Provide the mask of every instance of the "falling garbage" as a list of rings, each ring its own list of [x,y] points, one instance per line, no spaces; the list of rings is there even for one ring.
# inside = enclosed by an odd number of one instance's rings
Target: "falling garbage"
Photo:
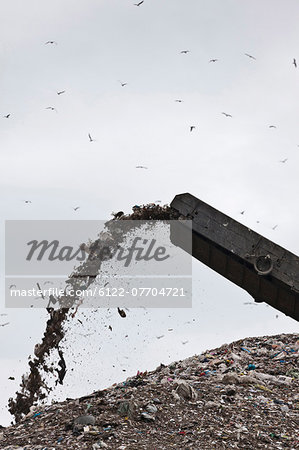
[[[55,384],[62,384],[67,370],[61,343],[66,336],[65,325],[73,320],[80,305],[81,299],[75,296],[71,298],[66,292],[58,298],[50,297],[47,309],[49,316],[41,343],[35,345],[34,356],[29,358],[29,373],[24,375],[19,390],[14,398],[10,398],[8,403],[9,411],[15,418],[16,422],[20,421],[23,416],[29,413],[31,406],[45,400],[53,388],[48,382],[49,375],[56,379]],[[115,214],[112,220],[106,222],[104,231],[100,232],[100,238],[88,245],[82,244],[89,255],[87,261],[72,274],[66,283],[76,291],[77,287],[82,287],[82,277],[86,281],[85,271],[93,271],[94,276],[89,276],[85,287],[91,285],[94,281],[101,268],[101,263],[108,258],[105,252],[101,252],[102,247],[109,245],[116,248],[125,239],[126,233],[117,226],[118,220],[127,221],[128,225],[127,229],[128,233],[132,228],[132,221],[159,221],[177,219],[182,215],[167,205],[163,206],[152,203],[147,205],[134,205],[131,214],[126,215],[121,211]],[[57,367],[53,367],[48,359],[56,353]],[[122,318],[126,318],[126,312],[118,307],[118,313]],[[60,308],[55,310],[52,304]],[[112,331],[111,324],[108,329]]]

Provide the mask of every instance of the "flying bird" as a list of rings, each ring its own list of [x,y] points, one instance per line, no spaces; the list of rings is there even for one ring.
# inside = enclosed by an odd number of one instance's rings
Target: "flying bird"
[[[50,106],[45,108],[47,110],[49,110],[57,112],[56,108]]]
[[[30,200],[25,200],[23,201],[27,204],[32,203]]]
[[[14,380],[16,379],[12,376],[8,377],[8,380]]]
[[[78,206],[72,209],[75,210],[73,211],[77,211],[80,207]]]
[[[272,230],[275,230],[278,226],[278,224],[273,227],[272,226]]]
[[[194,126],[190,126],[190,132],[191,132],[197,127]]]
[[[291,64],[293,64],[296,69],[297,67],[297,63],[295,58],[293,58],[293,63]]]
[[[119,82],[121,85],[123,87],[127,85],[127,82],[123,82],[119,80]]]
[[[2,116],[7,119],[12,115],[10,113],[9,114]]]
[[[17,285],[13,284],[9,286],[9,289],[16,288],[16,286]]]
[[[275,128],[278,128],[274,125],[270,125],[269,128],[277,129]]]
[[[58,91],[57,94],[57,95],[61,95],[65,93],[67,91],[63,90],[62,91]]]
[[[244,215],[245,211],[246,210],[244,210],[239,213],[242,215]]]
[[[287,158],[284,159],[279,161],[281,163],[287,163],[285,162],[289,159]]]
[[[160,339],[164,337],[164,335],[159,335],[161,336],[156,336],[157,339]]]
[[[89,140],[90,142],[94,142],[94,140],[91,135],[90,133],[88,134]]]
[[[247,53],[245,53],[245,55],[254,60],[255,60],[257,59],[253,56]]]
[[[4,327],[5,326],[9,324],[11,322],[5,322],[7,323],[0,324],[0,326]]]
[[[148,167],[140,165],[139,165],[134,168],[141,169],[148,169]]]
[[[226,117],[228,117],[232,118],[232,115],[224,112],[221,113]]]
[[[183,50],[179,53],[184,54],[186,54],[190,52],[189,50]]]
[[[180,99],[176,99],[175,102],[181,103],[184,102]]]
[[[51,45],[55,44],[53,45],[57,45],[57,42],[55,41],[50,40],[46,42],[45,45],[51,44]]]
[[[218,61],[218,59],[210,59],[209,63],[214,63]]]
[[[138,6],[141,6],[144,2],[144,0],[141,1],[136,4],[133,5],[140,7]]]

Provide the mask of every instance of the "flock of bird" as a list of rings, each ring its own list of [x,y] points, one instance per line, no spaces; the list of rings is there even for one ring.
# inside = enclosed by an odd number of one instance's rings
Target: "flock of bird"
[[[49,40],[44,45],[58,45],[57,41]],[[234,117],[230,114],[224,111],[220,113],[227,118],[232,118]],[[248,53],[244,53],[244,55],[253,60],[256,60],[256,57]],[[89,132],[88,137],[90,143],[95,142],[96,141]],[[52,106],[49,106],[44,109],[57,112],[56,108]],[[137,169],[148,169],[148,167],[142,165],[138,165],[134,167]],[[125,87],[129,83],[118,80],[121,86],[121,87]],[[191,133],[196,129],[196,125],[190,125],[189,129]],[[219,61],[219,59],[214,58],[209,60],[209,63],[215,63]],[[181,50],[179,54],[186,54],[190,53],[190,50]],[[66,90],[62,90],[57,92],[58,97],[66,92]],[[289,158],[285,158],[282,160],[277,161],[283,164],[287,162]],[[297,62],[294,57],[292,63],[296,69],[297,67]],[[7,119],[11,118],[11,113],[4,115],[3,117]],[[277,125],[269,125],[269,129],[277,129]],[[184,101],[181,99],[175,99],[174,101],[177,103],[181,103]],[[78,211],[80,209],[80,205],[73,208],[74,211]],[[134,5],[137,6],[141,6],[144,2],[144,0]],[[23,200],[26,204],[33,203],[29,200]],[[242,216],[245,212],[245,211],[239,212]],[[276,229],[278,225],[275,225],[272,230]],[[259,221],[256,222],[259,223]]]
[[[52,40],[48,40],[44,45],[58,45],[57,41]],[[256,57],[248,53],[244,53],[244,55],[253,60],[256,60]],[[44,109],[53,111],[58,112],[56,108],[52,106],[48,106]],[[220,113],[227,118],[233,118],[233,116],[226,112]],[[88,133],[88,138],[91,143],[97,141],[90,135],[92,134]],[[121,87],[125,87],[129,83],[118,80],[121,86]],[[209,63],[215,63],[220,60],[216,58],[209,59]],[[65,90],[60,90],[62,91],[57,91],[57,95],[59,96],[67,92]],[[191,133],[197,127],[194,125],[190,125],[189,129]],[[190,53],[190,50],[181,50],[180,53],[182,54],[186,54]],[[297,62],[294,57],[292,63],[296,69],[297,67]],[[11,117],[11,113],[9,113],[5,115],[2,117],[8,119]],[[269,125],[269,129],[277,129],[277,125]],[[181,99],[175,99],[174,101],[177,103],[181,103],[184,101]],[[134,5],[137,6],[141,6],[144,2],[144,0]],[[289,159],[287,158],[279,162],[285,163]],[[142,168],[147,169],[147,167],[141,166],[136,166],[136,168]]]
[[[229,119],[233,119],[233,115],[227,112],[223,111],[220,114]],[[44,45],[51,45],[56,46],[59,44],[53,40],[47,40]],[[96,140],[91,133],[88,133],[87,136],[90,143],[96,142]],[[117,310],[119,315],[123,318],[127,316],[123,309],[118,308]],[[118,81],[122,89],[128,86],[128,82],[118,80]],[[57,109],[53,106],[48,106],[44,109],[57,113],[58,113]],[[256,57],[250,54],[244,52],[244,55],[254,61],[258,60]],[[207,63],[215,64],[219,62],[219,59],[215,58],[211,58]],[[142,165],[136,165],[135,167],[136,169],[147,170],[149,167]],[[190,125],[189,128],[190,133],[194,133],[196,129],[196,125]],[[188,55],[190,52],[190,50],[186,49],[178,52],[183,55]],[[55,91],[58,97],[66,93],[66,90]],[[134,6],[139,7],[144,4],[144,0],[134,3]],[[11,113],[10,112],[2,117],[6,119],[10,119],[13,117]],[[297,70],[297,62],[295,58],[293,58],[292,64]],[[288,158],[285,158],[277,162],[284,164],[288,161]],[[157,341],[158,340],[162,339],[166,336],[164,334],[156,336]],[[87,337],[95,333],[87,333],[85,334],[80,334],[82,337]],[[277,129],[277,125],[268,125],[269,129]],[[183,103],[183,99],[175,99],[174,102],[179,103]],[[8,326],[9,322],[1,323],[0,327]],[[80,206],[73,207],[74,213],[80,209]],[[23,200],[25,204],[30,204],[33,202],[30,200]],[[181,342],[182,345],[185,345],[190,341],[186,340]],[[278,226],[277,224],[271,228],[275,231]],[[246,210],[240,211],[240,215],[244,215]],[[167,332],[171,332],[174,330],[172,328],[168,328]],[[112,327],[110,324],[108,328],[112,332]],[[14,377],[9,377],[8,380],[14,380]],[[16,285],[11,285],[10,288],[12,288]],[[0,314],[0,316],[4,316],[4,314]],[[78,320],[82,325],[82,323],[78,318]],[[249,305],[254,303],[248,303]],[[124,336],[127,337],[128,335]]]
[[[49,40],[44,43],[44,45],[57,46],[58,42],[54,40]],[[227,112],[223,111],[220,113],[226,118],[232,119],[233,115]],[[245,56],[254,61],[258,59],[250,53],[244,53],[244,57]],[[88,133],[88,139],[90,143],[96,142],[96,140],[91,133]],[[188,55],[191,51],[188,49],[183,49],[178,52],[183,55]],[[44,109],[54,112],[58,112],[55,106],[48,106]],[[207,62],[214,64],[220,61],[218,58],[212,58]],[[60,96],[66,93],[66,89],[56,91],[56,95]],[[118,80],[122,88],[127,87],[128,83],[121,80]],[[190,133],[193,133],[196,129],[196,125],[190,125],[189,128]],[[144,4],[144,0],[138,2],[133,4],[133,6],[139,7]],[[13,118],[12,113],[8,113],[3,116],[3,118],[8,119]],[[149,168],[143,165],[142,165],[138,165],[134,167],[137,169],[143,169],[145,170]],[[297,63],[296,58],[293,58],[292,64],[297,70]],[[288,160],[288,158],[285,158],[278,161],[280,163],[285,164]],[[276,125],[270,124],[272,125],[268,125],[269,129],[277,129]],[[183,99],[175,99],[174,101],[177,103],[183,103]],[[72,208],[74,211],[78,211],[80,207],[78,206]],[[27,204],[33,203],[29,200],[23,200]],[[274,231],[275,227],[272,228]],[[240,213],[243,214],[244,212]]]

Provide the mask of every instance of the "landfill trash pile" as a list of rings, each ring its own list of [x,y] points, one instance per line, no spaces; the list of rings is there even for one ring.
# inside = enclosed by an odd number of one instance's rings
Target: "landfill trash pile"
[[[81,298],[74,296],[70,297],[65,289],[65,294],[57,298],[50,296],[47,311],[50,317],[46,324],[46,329],[40,344],[36,344],[33,357],[29,357],[29,373],[23,375],[19,390],[14,398],[10,398],[8,403],[9,411],[15,418],[17,422],[28,412],[34,403],[45,399],[53,389],[49,382],[49,375],[52,380],[56,378],[55,384],[63,384],[63,380],[66,373],[66,363],[61,345],[62,340],[66,339],[65,324],[72,321],[81,302]],[[66,282],[75,292],[83,288],[88,288],[95,280],[101,269],[102,262],[107,258],[107,254],[101,251],[103,247],[116,248],[126,238],[126,233],[132,230],[132,221],[164,221],[178,219],[181,214],[167,205],[162,206],[152,203],[145,205],[136,205],[132,207],[133,213],[125,215],[122,211],[113,214],[115,218],[105,223],[105,230],[100,233],[98,239],[88,245],[81,244],[88,254],[88,258],[82,265],[78,267]],[[127,227],[117,227],[117,220],[127,220]],[[56,367],[50,360],[50,356],[56,355],[57,362]]]
[[[0,430],[0,446],[2,450],[27,449],[99,449],[103,448],[124,450],[137,449],[221,449],[226,448],[249,449],[299,449],[299,370],[298,366],[299,334],[284,334],[275,336],[268,336],[243,339],[166,366],[161,364],[155,371],[140,373],[108,388],[77,399],[72,399],[46,406],[32,406],[29,414],[16,425]]]

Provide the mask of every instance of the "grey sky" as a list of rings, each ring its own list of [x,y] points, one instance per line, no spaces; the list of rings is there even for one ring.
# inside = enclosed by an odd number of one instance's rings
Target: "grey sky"
[[[0,55],[1,59],[0,88],[1,189],[0,206],[2,222],[7,219],[107,219],[113,210],[130,211],[131,205],[155,201],[170,202],[177,193],[188,191],[293,252],[299,254],[298,174],[299,152],[298,116],[299,70],[292,65],[293,57],[299,61],[298,1],[270,0],[241,2],[236,0],[147,0],[138,8],[128,0],[37,1],[12,0],[2,5]],[[99,355],[101,378],[99,383],[96,368],[90,385],[79,385],[82,390],[89,391],[132,373],[139,367],[151,368],[162,360],[182,358],[224,341],[250,335],[299,330],[296,323],[264,305],[250,306],[242,304],[251,300],[248,295],[195,261],[194,266],[194,308],[183,312],[153,311],[134,311],[127,322],[116,316],[110,320],[124,333],[127,325],[131,331],[126,373],[119,369],[110,373],[111,361],[124,355],[122,338],[116,333],[103,344]],[[43,313],[30,311],[8,311],[10,325],[1,329],[3,365],[21,375],[26,365],[26,359],[43,331]],[[7,386],[7,373],[3,372],[1,405],[5,406],[8,394],[13,394],[20,380]],[[172,338],[156,339],[155,335],[166,334],[169,327],[174,327]],[[143,325],[145,343],[137,334],[137,324]],[[78,385],[68,378],[69,389],[79,390]],[[0,423],[7,423],[7,416],[2,408]],[[77,366],[74,377],[79,380],[83,372]],[[137,170],[135,165],[145,165],[149,170]],[[222,311],[215,316],[216,305],[221,304]],[[44,45],[49,40],[56,41],[58,45]],[[88,132],[96,140],[89,143]],[[223,116],[222,111],[231,114],[232,118]],[[248,58],[245,53],[255,56],[256,60]],[[188,327],[183,323],[197,320]],[[141,361],[137,362],[134,346]],[[45,110],[50,106],[58,111]],[[190,125],[197,127],[190,133]],[[187,339],[191,344],[181,345]],[[128,84],[122,88],[120,81]],[[77,341],[76,348],[83,344]]]

